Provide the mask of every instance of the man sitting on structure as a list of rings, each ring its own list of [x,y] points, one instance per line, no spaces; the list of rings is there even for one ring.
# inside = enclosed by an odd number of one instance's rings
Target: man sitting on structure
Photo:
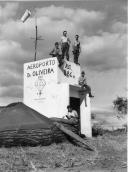
[[[73,110],[71,106],[69,104],[67,107],[68,111],[66,116],[62,117],[65,119],[71,120],[73,122],[78,122],[78,114],[76,110]]]
[[[57,57],[59,64],[59,68],[62,64],[62,52],[60,48],[59,47],[59,43],[57,42],[55,42],[55,46],[52,51],[51,51],[49,55],[51,55],[53,57]]]
[[[63,60],[66,55],[66,58],[69,62],[69,50],[71,41],[70,40],[67,36],[67,31],[63,31],[63,36],[61,38],[61,44],[62,54],[62,58]]]
[[[81,75],[79,78],[78,83],[81,87],[81,91],[84,92],[84,91],[89,94],[89,97],[94,97],[91,92],[91,90],[90,86],[88,86],[86,81],[85,72],[83,71],[82,70]]]
[[[79,64],[78,61],[79,56],[81,52],[81,48],[79,39],[79,35],[75,35],[75,40],[73,44],[73,52],[72,50],[74,57],[74,62],[75,64]]]

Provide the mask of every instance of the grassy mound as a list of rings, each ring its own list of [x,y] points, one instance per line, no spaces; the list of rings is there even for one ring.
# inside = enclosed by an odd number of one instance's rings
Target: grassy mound
[[[127,154],[126,147],[126,135],[125,133],[121,134],[119,133],[115,135],[113,135],[109,133],[107,133],[107,134],[93,138],[93,143],[97,150],[96,152],[92,152],[84,149],[80,147],[75,146],[69,143],[53,144],[49,146],[43,146],[45,147],[40,146],[36,147],[26,147],[24,148],[20,147],[14,148],[16,147],[10,148],[0,148],[0,170],[1,172],[6,171],[19,171],[17,172],[23,171],[27,172],[36,169],[35,171],[41,170],[43,172],[49,172],[49,168],[53,170],[60,172],[59,171],[58,169],[62,169],[69,170],[73,172],[79,171],[86,172],[87,169],[97,171],[103,170],[116,171],[120,170],[121,171],[125,170],[126,172],[126,159],[127,161],[126,154]]]

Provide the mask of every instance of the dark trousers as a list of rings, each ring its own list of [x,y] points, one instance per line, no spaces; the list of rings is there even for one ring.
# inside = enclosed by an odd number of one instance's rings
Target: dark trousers
[[[91,88],[89,85],[86,84],[82,85],[82,88],[81,86],[82,90],[86,90],[86,91],[89,95],[89,97],[92,97]]]
[[[55,55],[52,55],[52,57],[57,57],[59,64],[60,67],[63,63],[62,55],[57,54],[53,54]]]
[[[79,54],[79,50],[75,50],[77,51],[73,51],[74,59],[74,63],[78,64],[78,60],[80,52]]]
[[[69,44],[67,43],[62,43],[62,48],[61,46],[62,52],[62,58],[63,60],[66,55],[66,58],[69,62]]]

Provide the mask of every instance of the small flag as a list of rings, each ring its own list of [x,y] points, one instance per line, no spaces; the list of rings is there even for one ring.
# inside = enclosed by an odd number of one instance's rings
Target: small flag
[[[30,17],[31,13],[27,8],[26,10],[22,17],[21,16],[21,20],[23,23]]]

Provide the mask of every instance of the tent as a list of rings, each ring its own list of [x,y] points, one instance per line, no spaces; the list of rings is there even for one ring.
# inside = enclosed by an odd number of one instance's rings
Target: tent
[[[54,142],[57,143],[71,138],[75,138],[75,140],[79,141],[85,145],[86,147],[90,149],[86,142],[73,132],[75,132],[79,131],[75,129],[71,124],[71,123],[61,119],[50,119],[25,105],[26,104],[20,103],[14,103],[4,108],[0,113],[0,146],[9,146],[7,147],[14,146],[29,146],[44,145],[48,145]],[[66,123],[66,128],[62,125],[60,124],[61,122]],[[70,128],[69,130],[67,129],[70,124]],[[67,134],[65,136],[64,132],[65,133]],[[57,121],[57,122],[54,121],[58,120]]]
[[[48,145],[54,142],[60,142],[66,139],[64,135],[53,123],[50,119],[41,114],[22,103],[15,103],[11,105],[10,105],[3,109],[0,113],[0,146],[15,146],[20,145],[24,146],[28,145],[33,146],[41,144],[42,145]]]
[[[0,116],[0,131],[11,130],[27,129],[31,129],[40,128],[50,129],[53,125],[49,119],[43,115],[40,114],[36,111],[30,108],[24,104],[22,103],[18,103],[11,106],[7,106],[4,110],[1,111]]]

